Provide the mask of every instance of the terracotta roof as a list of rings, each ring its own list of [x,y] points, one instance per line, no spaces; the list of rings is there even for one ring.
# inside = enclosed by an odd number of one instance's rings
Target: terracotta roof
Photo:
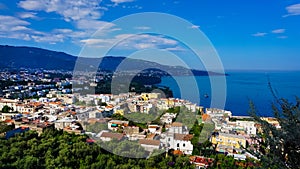
[[[62,103],[58,101],[59,102],[51,102],[48,104],[59,105]]]
[[[153,140],[141,139],[140,141],[139,139],[139,144],[152,145],[159,146],[160,145],[160,141],[158,140]]]
[[[159,126],[155,125],[149,125],[148,128],[157,128]]]
[[[38,102],[31,102],[27,105],[31,105],[36,107],[44,105],[42,103]]]
[[[89,138],[85,140],[87,141],[85,142],[90,143],[94,143],[96,141],[94,140]]]
[[[11,123],[15,121],[13,120],[7,119],[3,122],[7,123]]]
[[[174,139],[177,140],[189,141],[190,140],[193,138],[193,135],[189,134],[179,134],[175,133],[174,135]]]
[[[183,152],[179,150],[174,150],[173,153],[175,155],[183,155]]]
[[[182,127],[184,125],[182,123],[178,122],[173,122],[172,125],[172,127]]]
[[[207,114],[203,114],[202,117],[203,121],[205,121],[211,117]]]
[[[103,132],[100,137],[103,137],[114,138],[118,140],[121,140],[123,138],[123,134],[118,133],[104,132]]]
[[[127,124],[130,122],[126,121],[114,120],[112,120],[108,122],[111,122],[109,123],[115,124],[127,126]]]

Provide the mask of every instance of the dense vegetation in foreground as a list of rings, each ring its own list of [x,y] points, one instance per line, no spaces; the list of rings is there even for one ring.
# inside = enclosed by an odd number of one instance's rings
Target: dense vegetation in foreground
[[[39,136],[36,132],[31,131],[20,134],[7,140],[3,139],[0,140],[0,168],[10,169],[11,168],[22,168],[27,169],[46,168],[50,169],[59,168],[83,168],[89,169],[96,168],[173,168],[194,168],[194,166],[189,163],[189,158],[185,156],[174,156],[170,155],[167,157],[163,154],[146,159],[132,159],[114,155],[104,150],[97,144],[90,144],[86,142],[88,136],[71,134],[61,131],[49,129]]]
[[[274,116],[278,121],[281,127],[282,128],[278,129],[271,124],[263,120],[256,114],[260,114],[259,113],[252,102],[250,104],[250,110],[249,112],[254,119],[256,121],[262,125],[262,131],[257,136],[252,138],[257,140],[260,149],[256,152],[248,149],[247,150],[261,159],[262,168],[283,169],[283,168],[292,169],[300,169],[300,130],[300,99],[296,97],[296,102],[292,103],[285,99],[278,99],[272,90],[274,96],[276,101],[272,106],[273,110]]]
[[[70,134],[61,130],[48,129],[39,136],[36,132],[30,131],[20,134],[7,140],[3,138],[0,141],[0,169],[30,169],[43,168],[52,169],[59,168],[72,169],[76,168],[85,169],[126,168],[144,168],[148,169],[159,168],[175,168],[184,169],[195,168],[195,165],[190,164],[188,156],[180,155],[182,156],[174,155],[170,151],[167,156],[163,153],[159,155],[153,156],[147,159],[128,158],[115,155],[101,148],[99,144],[92,144],[87,142],[88,136],[86,135],[80,135]],[[207,156],[217,159],[213,168],[242,168],[249,161],[240,162],[228,156],[213,153]]]

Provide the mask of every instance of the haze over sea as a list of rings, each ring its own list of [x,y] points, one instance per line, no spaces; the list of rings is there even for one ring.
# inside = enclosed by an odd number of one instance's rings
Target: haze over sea
[[[226,98],[225,109],[232,111],[233,115],[240,116],[247,116],[249,108],[249,101],[251,100],[255,103],[256,108],[261,116],[273,116],[272,108],[271,106],[274,101],[268,82],[270,81],[272,87],[276,95],[280,98],[286,98],[291,102],[295,102],[296,96],[300,96],[300,71],[255,71],[247,72],[243,71],[237,72],[226,72],[229,74],[226,78],[227,92]],[[210,107],[211,101],[211,88],[210,81],[208,76],[197,76],[195,78],[198,84],[200,99],[200,105],[206,107]],[[168,86],[173,92],[174,98],[181,98],[180,89],[178,84],[182,83],[185,85],[189,85],[193,78],[192,76],[177,76],[176,81],[171,77],[163,77],[160,85]],[[186,99],[191,101],[195,103],[199,103],[199,99],[193,90],[189,90],[184,93],[182,99]],[[213,76],[210,78],[220,78],[217,76]],[[206,94],[209,97],[205,97]]]

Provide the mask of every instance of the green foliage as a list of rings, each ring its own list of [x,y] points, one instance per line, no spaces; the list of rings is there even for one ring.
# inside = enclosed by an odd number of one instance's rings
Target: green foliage
[[[126,118],[131,121],[141,123],[146,123],[154,121],[159,115],[155,113],[156,114],[150,114],[149,112],[149,114],[138,112],[133,112],[135,113],[125,114],[125,116]]]
[[[215,127],[214,123],[206,122],[204,124],[203,122],[203,127],[201,131],[201,133],[199,137],[199,141],[201,142],[205,142],[207,139],[208,141],[208,139],[213,131],[214,131]]]
[[[86,102],[85,101],[81,101],[77,100],[76,102],[75,100],[75,105],[82,106],[86,106]]]
[[[100,146],[105,147],[105,151],[106,150],[115,154],[127,157],[136,158],[145,158],[149,156],[149,153],[145,151],[143,147],[142,147],[136,142],[125,140],[121,141],[114,140],[107,142],[101,142]]]
[[[2,122],[0,122],[0,133],[3,133],[14,129],[15,127],[15,125],[14,124],[10,125],[8,125]]]
[[[138,123],[142,123],[144,124],[149,122],[152,123],[156,124],[160,124],[160,118],[163,113],[162,111],[158,110],[156,109],[158,108],[151,108],[148,114],[140,112],[136,112],[125,114],[125,118],[126,118],[131,121]]]
[[[259,143],[259,152],[255,152],[249,149],[246,149],[255,155],[261,160],[263,168],[300,168],[300,159],[299,161],[300,153],[300,146],[299,142],[300,138],[300,101],[298,97],[295,104],[289,102],[285,99],[276,99],[276,104],[273,104],[273,108],[274,116],[278,121],[281,127],[282,128],[278,129],[271,124],[261,119],[257,114],[258,114],[253,103],[250,101],[250,113],[256,121],[262,125],[262,132],[258,134],[255,138]]]
[[[2,112],[5,113],[10,113],[8,112],[13,111],[13,108],[6,105],[4,107],[3,105]]]
[[[233,117],[229,119],[230,121],[235,122],[238,120],[239,121],[254,121],[254,119],[252,118],[237,118]]]
[[[178,106],[174,108],[173,107],[168,109],[166,112],[171,113],[178,114],[180,111],[180,107]]]
[[[90,124],[90,123],[86,125],[87,128],[86,129],[87,131],[95,133],[98,133],[103,130],[107,130],[108,128],[107,123],[103,123],[97,122],[93,124]]]
[[[195,122],[196,121],[197,121],[196,117],[196,113],[194,112],[189,111],[187,108],[182,106],[183,107],[177,108],[175,106],[174,112],[177,113],[176,119],[175,120],[176,122],[180,122],[184,124],[183,125],[188,127],[190,129],[192,128]]]
[[[66,133],[61,130],[54,130],[48,129],[39,136],[36,132],[30,131],[20,134],[7,140],[0,139],[0,168],[18,168],[23,169],[34,168],[59,169],[63,168],[68,169],[74,169],[78,168],[85,169],[93,169],[130,168],[144,168],[148,169],[157,168],[157,169],[164,168],[194,168],[194,166],[189,163],[188,157],[182,156],[176,157],[174,156],[165,158],[165,153],[152,156],[147,159],[141,158],[141,159],[121,157],[113,154],[103,149],[97,144],[90,144],[86,143],[87,135],[78,135]],[[106,143],[110,146],[114,146],[115,153],[124,153],[128,156],[128,153],[136,153],[142,157],[144,152],[142,148],[136,143],[129,143],[126,141],[117,145],[113,143]],[[137,151],[134,152],[126,151],[129,147]]]

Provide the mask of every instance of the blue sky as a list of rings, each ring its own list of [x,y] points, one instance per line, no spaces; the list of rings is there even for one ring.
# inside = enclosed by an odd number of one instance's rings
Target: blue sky
[[[246,1],[236,0],[227,0],[221,1],[209,0],[115,0],[13,0],[1,0],[0,5],[0,45],[32,46],[65,52],[74,55],[78,55],[84,45],[93,45],[99,47],[110,45],[112,39],[123,37],[129,33],[121,30],[111,22],[126,15],[144,12],[158,12],[167,13],[184,19],[193,24],[193,29],[199,29],[205,34],[216,50],[226,70],[237,69],[282,70],[300,70],[300,1],[292,0],[251,0]],[[185,57],[184,61],[189,62],[188,54],[181,45],[168,37],[151,35],[142,35],[128,41],[126,48],[111,51],[110,55],[121,55],[128,56],[134,51],[149,48],[165,49],[177,53],[181,53],[181,57]],[[99,39],[90,38],[102,25],[108,25]],[[172,63],[171,54],[164,62],[177,65],[176,61]],[[140,24],[137,29],[143,30],[152,29]],[[191,58],[190,62],[194,62]]]

